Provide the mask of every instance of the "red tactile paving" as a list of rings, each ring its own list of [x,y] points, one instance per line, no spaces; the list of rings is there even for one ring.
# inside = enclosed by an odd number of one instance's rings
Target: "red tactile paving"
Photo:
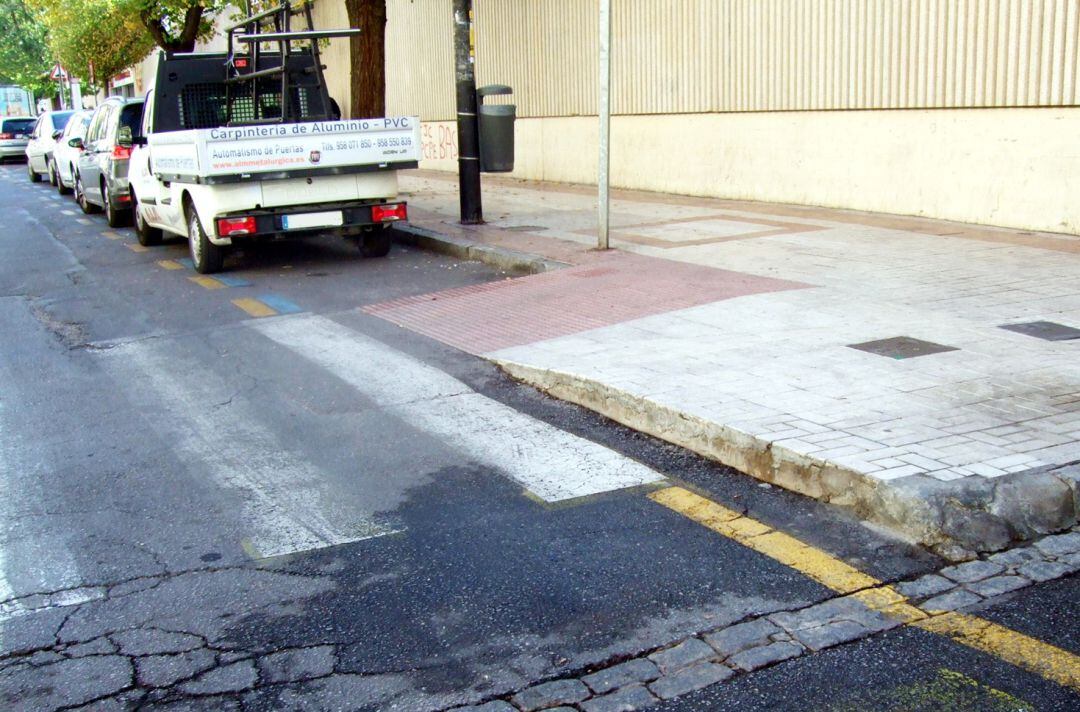
[[[364,311],[471,353],[480,354],[589,330],[651,315],[746,295],[802,288],[809,285],[615,251],[595,258],[588,264],[545,273],[389,301],[363,307]]]

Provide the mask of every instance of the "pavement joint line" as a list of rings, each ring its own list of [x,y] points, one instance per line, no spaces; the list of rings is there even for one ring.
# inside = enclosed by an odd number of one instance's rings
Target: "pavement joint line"
[[[253,317],[258,318],[278,315],[277,311],[259,300],[245,297],[231,300],[233,304]]]

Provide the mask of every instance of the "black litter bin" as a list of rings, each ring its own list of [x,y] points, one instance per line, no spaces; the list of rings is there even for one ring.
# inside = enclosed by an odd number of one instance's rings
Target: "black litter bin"
[[[507,104],[484,105],[483,100],[485,96],[512,94],[512,89],[504,85],[489,85],[477,89],[480,148],[480,171],[485,172],[512,172],[514,165],[514,126],[516,118],[516,106]]]

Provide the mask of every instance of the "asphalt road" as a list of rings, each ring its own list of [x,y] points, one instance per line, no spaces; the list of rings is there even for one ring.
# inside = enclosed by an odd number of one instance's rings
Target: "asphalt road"
[[[0,167],[0,617],[0,707],[11,710],[160,708],[251,709],[441,709],[507,695],[534,683],[594,669],[751,616],[803,607],[836,595],[812,579],[648,499],[657,487],[677,483],[811,544],[884,581],[912,578],[945,565],[933,556],[871,530],[839,511],[772,488],[514,383],[490,364],[361,312],[365,304],[513,277],[490,268],[398,246],[386,260],[363,260],[353,245],[329,236],[237,254],[220,281],[200,280],[184,263],[184,242],[139,251],[130,228],[113,231],[44,184],[30,185],[20,164]],[[663,709],[1066,709],[1077,702],[1074,691],[929,633],[905,628],[767,668],[665,703]],[[1034,586],[993,602],[983,616],[1077,654],[1076,576]]]

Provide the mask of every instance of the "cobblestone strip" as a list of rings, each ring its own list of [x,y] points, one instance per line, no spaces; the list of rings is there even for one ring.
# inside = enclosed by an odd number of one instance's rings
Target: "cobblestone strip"
[[[716,684],[742,673],[750,672],[806,654],[868,637],[891,628],[933,618],[1036,583],[1064,576],[1080,570],[1080,529],[1047,537],[1029,545],[953,566],[913,580],[871,587],[794,611],[773,613],[689,638],[629,660],[591,671],[583,676],[544,682],[502,699],[475,706],[454,708],[454,712],[530,712],[537,710],[582,710],[586,712],[630,712]]]

